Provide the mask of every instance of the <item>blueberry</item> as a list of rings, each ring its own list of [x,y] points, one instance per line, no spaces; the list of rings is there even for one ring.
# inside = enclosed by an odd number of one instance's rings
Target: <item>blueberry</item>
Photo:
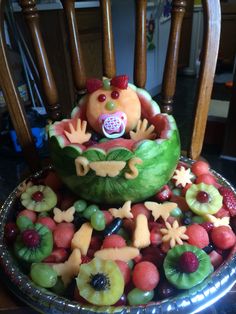
[[[212,245],[210,242],[210,244],[203,248],[203,249],[207,254],[211,253],[214,249],[213,243]]]

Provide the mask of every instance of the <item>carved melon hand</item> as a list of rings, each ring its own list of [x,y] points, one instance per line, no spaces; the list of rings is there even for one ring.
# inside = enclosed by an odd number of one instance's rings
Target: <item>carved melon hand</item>
[[[81,119],[79,119],[78,118],[76,127],[75,129],[72,123],[69,123],[69,126],[70,132],[64,130],[64,132],[68,140],[73,144],[82,144],[88,141],[91,137],[91,133],[87,132],[86,134],[87,121],[81,121]]]
[[[154,125],[150,125],[148,128],[148,122],[145,118],[143,121],[139,120],[136,129],[136,131],[130,131],[130,138],[136,141],[142,140],[145,139],[153,139],[156,137],[156,133],[154,132],[153,132],[155,128]]]

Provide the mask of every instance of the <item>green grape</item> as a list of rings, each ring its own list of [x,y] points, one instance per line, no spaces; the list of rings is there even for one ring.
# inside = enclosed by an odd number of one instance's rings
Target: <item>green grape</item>
[[[57,274],[55,270],[50,266],[46,264],[42,263],[34,263],[31,265],[30,276],[31,278],[34,283],[41,287],[48,288],[52,288],[57,282]]]
[[[137,288],[135,288],[129,292],[127,296],[128,301],[130,306],[135,305],[146,304],[152,300],[154,296],[154,292],[153,290],[149,291],[143,291]]]
[[[177,207],[173,209],[170,213],[170,215],[174,217],[178,217],[182,216],[182,211]]]
[[[17,217],[16,222],[17,227],[21,230],[19,231],[25,231],[23,230],[30,229],[32,227],[33,229],[33,222],[27,217],[23,215],[21,215]]]
[[[51,288],[51,291],[58,295],[62,295],[61,296],[65,294],[66,288],[60,276],[59,278],[58,276],[56,284]]]
[[[104,79],[103,82],[103,88],[106,90],[110,90],[111,89],[110,84],[110,80],[108,79]]]
[[[103,213],[101,212],[103,211],[98,210],[92,214],[91,219],[91,224],[94,229],[98,231],[101,231],[105,229],[105,218]]]
[[[105,106],[107,110],[111,111],[115,109],[116,108],[116,104],[112,101],[108,101]]]
[[[182,193],[181,190],[182,189],[174,188],[172,191],[173,194],[177,196],[181,196]]]
[[[87,205],[87,202],[86,201],[81,199],[81,200],[76,201],[73,206],[75,207],[75,211],[78,212],[82,212],[86,209]]]
[[[125,229],[121,227],[118,231],[117,234],[121,236],[126,240],[130,240],[128,239],[130,238],[128,233]]]
[[[204,220],[205,222],[204,217],[200,216],[193,216],[192,219],[192,223],[196,223],[200,224],[204,222]]]
[[[92,214],[99,210],[99,207],[97,205],[91,204],[93,205],[88,206],[83,212],[82,214],[84,218],[88,219],[89,221],[91,218]]]
[[[133,260],[129,260],[127,263],[130,269],[133,269],[134,265],[134,261]]]

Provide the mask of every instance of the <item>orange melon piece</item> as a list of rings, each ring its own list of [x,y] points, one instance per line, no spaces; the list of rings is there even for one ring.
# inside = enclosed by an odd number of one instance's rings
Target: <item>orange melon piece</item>
[[[143,214],[139,214],[136,219],[135,222],[135,228],[133,236],[133,246],[137,248],[144,248],[149,246],[151,242],[150,239],[150,232],[148,226],[148,222],[147,217]]]
[[[94,256],[104,260],[113,260],[113,261],[117,260],[121,260],[122,261],[127,262],[132,259],[133,259],[139,255],[139,249],[133,247],[125,246],[127,247],[117,248],[108,248],[97,251]]]
[[[85,222],[80,228],[74,235],[71,241],[71,248],[73,249],[78,248],[76,249],[80,249],[82,255],[87,255],[87,253],[91,240],[93,228],[89,222]]]
[[[82,263],[81,257],[81,253],[79,249],[74,249],[68,259],[68,260],[63,263],[56,264],[52,265],[53,268],[57,273],[59,277],[60,275],[63,282],[65,285],[66,286],[70,283],[73,278],[78,275],[80,267],[81,261]]]

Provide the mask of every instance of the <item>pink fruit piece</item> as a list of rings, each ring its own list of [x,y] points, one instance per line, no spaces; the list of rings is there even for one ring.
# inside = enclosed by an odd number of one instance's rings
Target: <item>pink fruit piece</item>
[[[210,174],[203,174],[197,177],[197,179],[195,181],[196,184],[203,183],[211,185],[215,185],[217,183],[215,177],[209,173]]]
[[[155,198],[157,201],[163,203],[161,202],[169,201],[172,195],[172,192],[168,185],[165,185],[160,189],[161,190],[156,193]]]
[[[194,163],[191,168],[191,171],[197,176],[199,176],[203,174],[208,174],[209,172],[209,164],[207,162],[199,160],[199,161],[194,162]]]
[[[104,248],[119,248],[124,247],[126,246],[126,242],[124,238],[121,236],[117,234],[113,234],[109,236],[106,236],[103,241],[102,246]]]
[[[209,253],[209,258],[210,256],[211,263],[215,269],[221,265],[223,261],[223,259],[222,255],[221,255],[215,250],[213,250],[213,251]]]
[[[45,217],[47,216],[43,217],[44,216],[40,217],[37,219],[37,223],[41,223],[41,224],[46,226],[47,227],[52,231],[54,231],[56,227],[56,223],[55,222],[51,217]]]
[[[227,210],[224,204],[220,209],[215,215],[217,218],[230,217],[230,212],[229,214],[228,208]]]
[[[130,281],[131,275],[131,271],[127,263],[123,261],[117,260],[116,259],[116,264],[117,264],[124,278],[125,285]]]
[[[213,223],[209,222],[204,222],[200,224],[208,233],[212,230],[214,226]]]
[[[199,263],[197,256],[192,252],[190,251],[185,251],[180,257],[178,263],[180,270],[185,273],[192,273],[196,271],[198,269]]]
[[[25,209],[20,212],[19,213],[17,217],[21,216],[25,216],[30,219],[33,223],[35,223],[37,219],[37,215],[36,212],[35,212],[31,210]]]
[[[166,255],[159,247],[149,246],[151,247],[149,247],[142,249],[141,253],[142,255],[142,261],[147,261],[151,262],[158,268],[160,268],[162,266],[164,259]]]
[[[150,218],[151,214],[151,212],[147,209],[143,203],[138,203],[134,205],[131,208],[131,212],[133,215],[133,219],[135,220],[139,214],[144,214],[147,218],[148,219]]]
[[[232,248],[235,244],[236,240],[236,237],[234,233],[230,227],[226,226],[218,226],[220,227],[215,227],[211,232],[211,238],[213,243],[216,247],[220,249],[225,250]]]
[[[220,187],[219,190],[220,193],[223,197],[223,203],[225,206],[229,211],[231,216],[236,216],[236,197],[233,191],[226,187]]]
[[[90,246],[89,248],[96,251],[100,249],[102,245],[102,240],[99,236],[95,235],[93,236],[92,237],[90,242]]]
[[[106,210],[102,210],[102,211],[104,215],[105,220],[105,224],[108,225],[113,221],[113,217],[111,213],[110,212]]]
[[[74,230],[74,225],[71,223],[61,223],[59,224],[58,224],[53,232],[54,245],[59,248],[70,248],[72,239],[75,231]]]
[[[187,236],[188,234],[189,239],[187,240],[189,244],[190,244],[202,249],[203,248],[209,245],[209,237],[207,232],[203,226],[197,224],[193,224],[189,226],[188,225],[186,232]]]
[[[52,252],[47,258],[42,261],[45,263],[62,263],[66,261],[68,259],[69,255],[68,251],[64,248],[55,248]]]
[[[81,258],[81,264],[89,263],[92,259],[92,258],[88,256],[82,255]]]
[[[159,281],[160,277],[159,272],[157,268],[153,263],[146,261],[142,261],[134,266],[132,277],[133,282],[136,288],[137,288],[144,291],[150,291],[154,289],[157,285]]]
[[[157,245],[161,244],[162,240],[162,235],[160,231],[160,228],[156,227],[153,227],[150,232],[150,240],[152,245],[155,246],[159,246]]]

